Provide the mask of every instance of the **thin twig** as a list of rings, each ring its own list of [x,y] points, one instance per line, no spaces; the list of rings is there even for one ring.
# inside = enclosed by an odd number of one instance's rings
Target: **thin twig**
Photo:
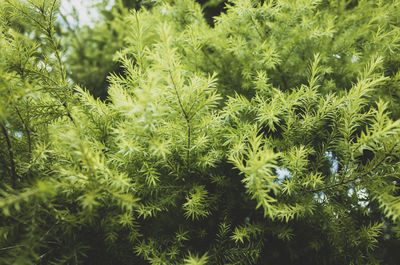
[[[10,164],[11,168],[11,172],[12,180],[11,178],[12,184],[12,186],[15,190],[16,186],[17,176],[14,158],[14,153],[7,129],[2,123],[0,126],[1,126],[3,133],[5,137],[9,154]]]
[[[24,245],[17,245],[8,247],[0,248],[0,251],[5,251],[11,249],[22,247],[24,247]]]
[[[31,138],[30,131],[28,125],[23,118],[17,106],[15,106],[15,108],[16,112],[22,123],[27,135],[28,145],[28,149],[29,161],[31,158],[32,149]]]
[[[261,40],[265,39],[264,38],[261,33],[258,26],[254,20],[253,16],[251,16],[251,21],[255,28]]]
[[[189,172],[190,170],[190,157],[191,139],[191,129],[190,118],[188,114],[185,110],[181,101],[175,81],[172,74],[171,70],[168,70],[177,98],[183,114],[185,118],[187,125],[187,135],[188,133],[187,142],[187,166]]]
[[[171,70],[168,70],[173,86],[174,90],[178,100],[178,102],[181,108],[182,112],[184,115],[185,119],[188,119],[189,117],[186,112],[181,101],[180,96],[178,92],[177,86],[173,77]]]

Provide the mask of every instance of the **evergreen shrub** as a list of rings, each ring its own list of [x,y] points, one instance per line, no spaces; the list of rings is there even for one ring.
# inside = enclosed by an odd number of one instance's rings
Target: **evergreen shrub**
[[[121,73],[109,73],[106,99],[96,99],[87,90],[72,81],[67,69],[80,68],[79,61],[66,61],[61,44],[71,42],[60,38],[56,31],[59,2],[54,0],[0,0],[0,7],[0,260],[1,264],[301,264],[399,264],[400,210],[399,180],[400,164],[400,89],[400,2],[396,0],[367,1],[327,0],[232,0],[210,26],[205,19],[200,5],[192,0],[156,1],[148,8],[119,13],[115,29],[120,31],[118,41],[122,48],[113,54],[107,54],[123,66]]]

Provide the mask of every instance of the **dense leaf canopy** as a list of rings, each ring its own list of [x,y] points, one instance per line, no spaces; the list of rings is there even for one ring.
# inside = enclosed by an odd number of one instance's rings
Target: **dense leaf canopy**
[[[207,1],[201,5],[193,0],[139,2],[117,1],[112,9],[104,12],[104,23],[74,29],[58,20],[59,0],[0,0],[0,245],[0,264],[371,264],[397,264],[400,260],[400,195],[399,191],[400,153],[400,2],[396,0],[367,1],[323,0],[272,0],[268,1],[232,0],[221,10],[221,1]]]

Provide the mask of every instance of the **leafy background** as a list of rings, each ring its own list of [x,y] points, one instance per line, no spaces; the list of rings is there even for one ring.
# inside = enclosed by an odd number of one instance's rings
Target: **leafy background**
[[[6,264],[380,264],[398,264],[400,202],[398,188],[400,147],[399,143],[399,1],[261,1],[237,0],[227,3],[212,1],[198,3],[190,0],[97,2],[95,7],[103,18],[90,25],[83,25],[59,11],[59,1],[21,1],[1,0],[0,79],[1,171],[0,261]]]

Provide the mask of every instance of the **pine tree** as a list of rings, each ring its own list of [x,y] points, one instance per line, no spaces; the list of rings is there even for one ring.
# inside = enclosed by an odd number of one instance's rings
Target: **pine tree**
[[[59,2],[54,0],[2,0],[0,4],[1,31],[0,48],[0,154],[2,182],[0,188],[0,262],[6,264],[351,264],[397,264],[399,260],[400,214],[399,184],[400,128],[398,96],[399,1],[266,1],[234,0],[227,5],[227,12],[215,18],[215,25],[210,26],[204,18],[200,5],[192,0],[183,0],[156,2],[152,8],[127,13],[120,17],[126,37],[122,49],[113,55],[123,67],[123,72],[109,75],[108,99],[102,101],[69,79],[61,45],[55,29]],[[30,30],[23,32],[19,24]]]

